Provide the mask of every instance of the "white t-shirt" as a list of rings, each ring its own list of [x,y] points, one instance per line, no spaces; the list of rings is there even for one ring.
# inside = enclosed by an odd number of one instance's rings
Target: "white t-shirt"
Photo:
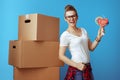
[[[86,30],[83,28],[81,28],[82,32],[82,35],[80,37],[72,34],[67,31],[65,31],[61,34],[60,39],[60,46],[68,46],[69,49],[71,54],[72,55],[71,60],[77,63],[81,62],[85,63],[89,63],[90,61],[89,51],[88,44],[88,36]]]

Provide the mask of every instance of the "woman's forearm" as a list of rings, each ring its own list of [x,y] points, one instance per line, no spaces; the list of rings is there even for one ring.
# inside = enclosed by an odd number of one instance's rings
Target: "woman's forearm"
[[[74,67],[80,70],[84,70],[85,68],[85,64],[84,64],[81,62],[77,63],[73,61],[66,56],[65,57],[65,52],[67,47],[60,47],[59,50],[59,59],[70,66]]]
[[[60,46],[59,49],[59,59],[65,63],[71,66],[75,67],[76,65],[76,63],[71,60],[67,57],[65,56],[66,48],[68,47],[64,46]]]
[[[89,50],[93,51],[97,46],[101,39],[103,35],[102,32],[103,34],[104,30],[105,29],[101,28],[98,30],[98,34],[95,40],[92,42],[89,40],[88,39],[89,43],[88,41]]]
[[[96,38],[92,43],[89,39],[89,48],[91,51],[95,51],[94,50],[97,46],[99,43],[101,39],[101,37],[99,38],[100,37],[96,37]]]
[[[92,44],[90,50],[93,51],[94,51],[94,50],[97,46],[99,42],[95,40],[92,42]]]
[[[71,66],[76,67],[76,63],[71,60],[65,56],[59,56],[59,59],[63,61],[65,63]]]

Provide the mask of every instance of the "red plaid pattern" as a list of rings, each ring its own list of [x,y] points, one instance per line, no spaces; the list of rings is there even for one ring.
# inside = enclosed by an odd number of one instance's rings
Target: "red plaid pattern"
[[[71,66],[69,66],[67,73],[67,74],[64,80],[74,80],[74,75],[75,77],[76,71],[77,69]]]
[[[71,66],[69,66],[67,73],[67,74],[64,80],[76,80],[74,78],[76,74],[76,71],[78,71],[78,69]],[[92,68],[91,70],[91,66],[92,65],[88,64],[87,63],[86,68],[83,72],[82,70],[83,75],[82,73],[83,79],[84,80],[92,80],[91,74]]]

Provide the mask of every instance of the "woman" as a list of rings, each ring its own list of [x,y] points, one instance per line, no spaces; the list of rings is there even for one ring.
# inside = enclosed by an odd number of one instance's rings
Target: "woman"
[[[104,32],[104,30],[105,29],[101,28],[98,30],[98,34],[96,38],[93,42],[91,42],[85,29],[83,28],[78,28],[76,25],[78,19],[78,15],[76,9],[71,5],[67,5],[65,8],[65,12],[64,16],[65,20],[68,24],[68,27],[66,31],[64,31],[60,37],[60,41],[59,56],[60,60],[61,60],[65,63],[69,65],[68,71],[64,80],[93,80],[92,69],[91,70],[90,60],[89,51],[93,51],[95,49],[102,37],[102,32]],[[66,48],[69,48],[71,55],[72,56],[70,60],[66,55],[65,57]],[[103,25],[101,26],[105,26],[107,25]]]

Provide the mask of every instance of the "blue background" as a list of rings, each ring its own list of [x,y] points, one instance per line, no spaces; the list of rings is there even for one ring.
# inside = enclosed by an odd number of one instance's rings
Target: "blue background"
[[[91,52],[91,63],[93,68],[93,72],[95,77],[95,80],[120,80],[119,78],[120,76],[120,57],[119,59],[120,54],[119,49],[120,51],[120,38],[119,34],[120,24],[120,8],[119,10],[120,4],[120,0],[0,0],[0,80],[13,80],[13,67],[9,65],[8,64],[9,41],[10,40],[17,40],[18,38],[18,16],[21,15],[31,13],[39,13],[51,16],[59,17],[60,19],[60,34],[67,28],[67,24],[64,20],[64,9],[65,5],[70,4],[71,4],[76,7],[77,11],[78,11],[79,19],[77,25],[77,26],[82,27],[84,27],[88,32],[89,36],[92,41],[94,40],[97,34],[97,31],[99,27],[95,24],[95,21],[94,21],[97,16],[104,16],[108,18],[109,18],[109,23],[110,23],[105,29],[106,34],[105,35],[100,43],[94,52]],[[66,72],[68,66],[66,64],[65,67],[61,67],[60,80],[63,80],[64,76],[65,76]],[[69,51],[67,49],[67,56],[70,57]]]

